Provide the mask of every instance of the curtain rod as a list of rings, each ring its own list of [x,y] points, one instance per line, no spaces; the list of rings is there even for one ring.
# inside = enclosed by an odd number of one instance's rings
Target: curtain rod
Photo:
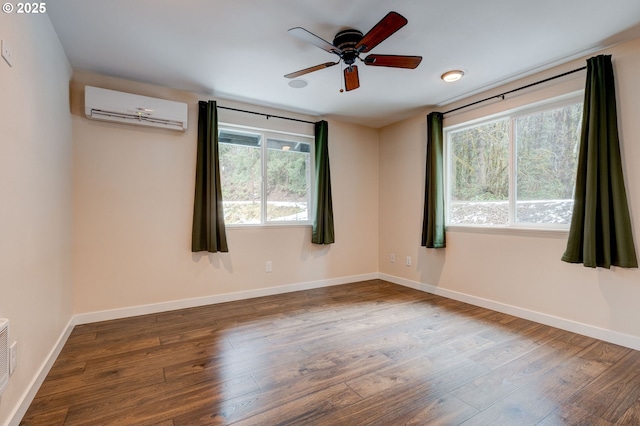
[[[252,114],[257,115],[265,116],[267,119],[272,118],[276,118],[293,121],[306,123],[311,124],[315,124],[315,122],[287,117],[269,114],[262,113],[258,112],[250,111],[239,109],[228,107],[221,106],[217,106],[217,108]]]
[[[527,88],[550,81],[555,79],[560,78],[573,73],[581,71],[588,67],[584,66],[564,73],[541,80],[509,91],[496,95],[474,102],[464,105],[442,113],[443,115],[451,113],[474,105],[485,102],[492,99],[499,98],[504,99],[505,95],[507,95]]]

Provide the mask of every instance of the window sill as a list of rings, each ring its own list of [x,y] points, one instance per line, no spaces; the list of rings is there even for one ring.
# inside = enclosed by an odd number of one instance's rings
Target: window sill
[[[569,232],[569,228],[541,228],[507,227],[471,226],[449,225],[445,227],[447,232],[473,233],[486,234],[538,237],[559,238],[566,238]]]
[[[231,230],[244,230],[267,229],[272,229],[295,228],[311,228],[313,224],[307,223],[297,223],[293,224],[279,223],[274,224],[235,224],[225,225],[226,229]]]

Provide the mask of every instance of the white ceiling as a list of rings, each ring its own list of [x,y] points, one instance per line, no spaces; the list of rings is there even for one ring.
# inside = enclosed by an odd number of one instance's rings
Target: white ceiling
[[[640,36],[640,0],[469,0],[436,1],[430,0],[250,0],[55,0],[47,3],[48,13],[73,68],[179,89],[198,92],[215,97],[241,101],[319,116],[339,116],[346,120],[378,128],[394,122],[430,105],[441,105],[468,95]],[[286,33],[289,28],[300,26],[330,42],[338,31],[353,27],[365,33],[392,9],[408,18],[408,24],[372,50],[371,53],[424,56],[421,65],[414,70],[359,66],[360,89],[340,94],[342,74],[338,65],[303,76],[310,83],[303,89],[290,88],[284,74],[337,59],[333,55]],[[438,77],[449,69],[464,69],[467,75],[457,83],[444,83]]]

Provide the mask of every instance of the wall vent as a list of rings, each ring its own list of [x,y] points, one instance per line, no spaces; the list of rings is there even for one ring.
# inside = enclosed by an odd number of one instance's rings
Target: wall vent
[[[9,336],[8,332],[9,320],[0,318],[0,395],[4,390],[8,384],[9,374]]]

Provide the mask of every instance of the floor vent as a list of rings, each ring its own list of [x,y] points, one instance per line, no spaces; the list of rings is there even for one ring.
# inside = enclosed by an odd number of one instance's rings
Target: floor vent
[[[0,318],[0,395],[8,384],[9,374],[9,336],[8,331],[9,320]]]

